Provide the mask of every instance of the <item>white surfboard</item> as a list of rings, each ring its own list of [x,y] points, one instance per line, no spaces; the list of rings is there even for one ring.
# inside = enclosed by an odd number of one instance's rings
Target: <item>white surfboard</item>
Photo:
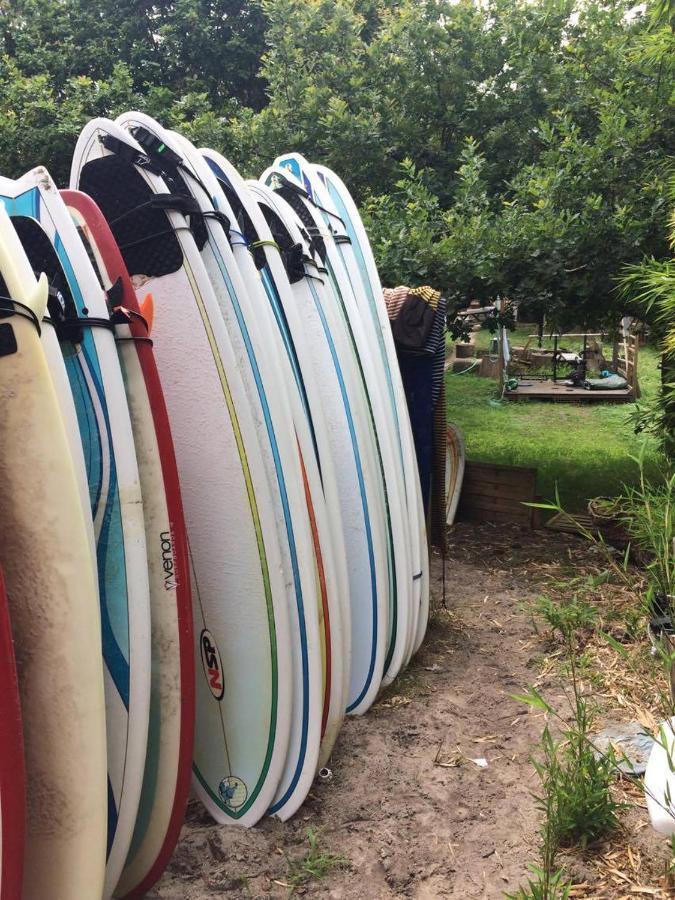
[[[200,661],[196,689],[196,731],[193,773],[196,793],[217,821],[253,825],[269,808],[284,770],[292,715],[292,664],[287,605],[288,586],[277,524],[278,499],[271,492],[255,422],[220,308],[184,214],[152,206],[156,195],[167,195],[167,185],[143,163],[148,159],[130,134],[108,119],[90,121],[81,134],[74,157],[70,182],[94,197],[110,223],[139,293],[152,292],[155,302],[154,347],[172,429],[181,484],[192,566],[196,648]]]
[[[266,326],[265,347],[275,346],[282,374],[287,387],[291,413],[301,461],[301,476],[305,484],[320,590],[317,595],[322,666],[322,698],[321,739],[317,767],[321,767],[328,758],[343,719],[346,703],[345,688],[349,667],[349,649],[345,627],[347,608],[347,570],[333,459],[326,441],[326,427],[321,406],[317,399],[314,371],[307,368],[307,341],[278,247],[256,202],[234,167],[219,154],[209,150],[210,162],[186,142],[185,149],[212,192],[215,205],[222,209],[227,204],[234,217],[230,239],[234,256],[259,318]],[[264,307],[270,314],[265,318],[259,313]],[[286,804],[283,814],[290,811],[292,805]]]
[[[350,237],[342,220],[335,209],[332,197],[310,169],[311,197],[320,210],[325,226],[335,245],[342,267],[339,274],[349,286],[354,305],[352,316],[359,321],[361,337],[359,356],[363,359],[380,445],[380,452],[387,493],[391,551],[395,577],[395,589],[392,593],[389,642],[383,684],[389,684],[409,660],[417,627],[419,604],[415,596],[415,554],[417,542],[416,505],[411,516],[406,490],[406,464],[397,410],[389,387],[392,380],[388,362],[383,356],[380,347],[379,323],[375,323],[366,306],[363,288]]]
[[[152,635],[152,678],[148,740],[143,784],[133,836],[122,876],[114,892],[117,897],[144,895],[160,877],[174,849],[183,822],[190,783],[194,730],[194,644],[187,542],[172,435],[152,347],[152,297],[147,295],[140,307],[122,257],[107,222],[93,200],[82,192],[65,190],[60,192],[71,214],[114,313],[116,342],[122,365],[139,466],[148,553]]]
[[[374,338],[380,351],[387,383],[387,391],[398,432],[400,453],[404,473],[408,515],[410,519],[415,586],[419,601],[419,610],[416,619],[416,630],[410,650],[414,652],[418,649],[426,631],[429,607],[429,562],[425,523],[411,427],[393,339],[383,298],[379,276],[370,244],[359,212],[344,182],[326,166],[307,165],[301,156],[294,154],[286,159],[296,158],[304,175],[306,170],[313,188],[319,188],[313,172],[326,189],[322,199],[330,198],[333,205],[327,204],[343,223],[345,232],[350,241],[341,243],[342,250],[352,272],[358,272],[365,292],[361,295],[372,321]]]
[[[272,494],[279,497],[281,515],[278,519],[285,570],[290,576],[288,598],[294,654],[294,702],[290,741],[285,769],[271,811],[284,818],[292,814],[303,801],[313,781],[319,749],[322,702],[319,644],[319,605],[320,587],[302,471],[302,451],[294,428],[288,394],[296,385],[285,382],[267,303],[254,304],[234,259],[228,236],[233,214],[223,195],[217,207],[211,184],[204,183],[213,180],[200,157],[195,165],[177,139],[151,118],[139,112],[127,112],[117,118],[117,123],[134,136],[162,171],[168,186],[193,198],[202,214],[200,253],[218,301],[232,346],[239,362],[239,370],[259,432],[259,442],[265,462]],[[217,218],[218,214],[227,216],[227,223]]]
[[[285,379],[293,386],[289,392],[292,414],[310,489],[319,571],[323,570],[320,614],[323,668],[323,695],[322,734],[318,765],[323,766],[329,757],[344,715],[350,655],[348,627],[348,577],[334,461],[329,441],[317,376],[308,350],[309,340],[298,307],[299,300],[294,294],[302,281],[291,286],[282,258],[282,251],[276,242],[254,196],[231,164],[215,151],[205,150],[202,162],[204,179],[210,178],[215,196],[219,203],[230,202],[239,232],[233,234],[233,249],[243,276],[259,309],[263,306],[269,308],[273,322],[273,334],[268,337],[268,344],[276,343]]]
[[[358,351],[360,323],[353,315],[353,299],[349,295],[349,286],[340,276],[341,265],[333,244],[326,242],[324,265],[331,270],[326,280],[326,287],[331,293],[333,301],[325,305],[334,322],[329,324],[329,331],[343,335],[342,358],[345,362],[343,368],[352,381],[352,390],[358,391],[364,412],[365,433],[369,435],[370,451],[364,459],[364,485],[372,493],[369,505],[370,543],[364,542],[367,563],[373,562],[370,603],[364,604],[363,597],[352,594],[352,674],[348,712],[363,713],[371,705],[380,688],[387,649],[390,605],[391,574],[388,559],[386,494],[380,464],[379,438],[372,413],[372,399],[368,391],[364,371],[368,364],[362,360]],[[305,199],[298,194],[300,206],[295,212],[306,217],[309,229],[321,227],[317,212],[312,206],[305,206]],[[275,174],[269,170],[261,178],[262,183]]]

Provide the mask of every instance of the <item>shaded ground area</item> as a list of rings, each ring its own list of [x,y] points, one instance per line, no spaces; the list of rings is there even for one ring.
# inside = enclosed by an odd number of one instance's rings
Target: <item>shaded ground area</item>
[[[552,572],[593,562],[588,547],[576,538],[547,533],[505,533],[487,526],[480,529],[457,526],[451,534],[445,582],[447,608],[443,608],[442,560],[434,558],[435,611],[425,644],[412,666],[384,694],[367,716],[347,719],[331,761],[332,781],[317,783],[300,813],[288,824],[269,819],[250,831],[214,825],[196,802],[191,803],[186,826],[169,870],[151,896],[157,900],[198,900],[217,896],[279,898],[295,893],[320,898],[416,898],[497,898],[517,887],[536,856],[540,819],[530,792],[538,786],[529,760],[543,728],[542,714],[527,709],[510,697],[534,681],[553,700],[561,694],[555,666],[547,664],[553,649],[545,633],[538,634],[521,602],[534,599]],[[624,815],[625,827],[615,846],[569,857],[570,870],[579,886],[571,896],[618,898],[635,895],[634,885],[657,883],[667,857],[663,843],[654,838],[640,810]],[[655,887],[650,896],[668,896]],[[322,877],[309,879],[310,869]]]

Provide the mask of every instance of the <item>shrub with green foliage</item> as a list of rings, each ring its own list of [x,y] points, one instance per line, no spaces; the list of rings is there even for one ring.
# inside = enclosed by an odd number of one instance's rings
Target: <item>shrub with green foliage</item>
[[[650,0],[646,12],[631,0],[485,0],[229,0],[0,0],[0,172],[13,177],[42,162],[64,183],[77,134],[88,118],[138,107],[199,142],[222,149],[246,175],[256,175],[279,153],[294,149],[337,169],[367,210],[379,260],[387,282],[433,283],[458,301],[492,297],[496,291],[522,301],[553,325],[590,324],[614,318],[621,307],[612,287],[620,269],[649,255],[662,260],[666,249],[662,228],[665,164],[673,131],[674,39],[668,0]]]

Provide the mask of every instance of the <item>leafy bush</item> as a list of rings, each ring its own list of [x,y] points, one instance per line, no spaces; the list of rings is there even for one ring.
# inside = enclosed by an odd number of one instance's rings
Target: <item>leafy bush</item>
[[[623,496],[620,500],[621,518],[634,541],[647,555],[649,560],[646,564],[646,570],[654,591],[667,597],[675,597],[675,472],[671,473],[666,470],[661,473],[661,480],[647,482],[641,465],[641,477],[639,485],[626,488]]]
[[[368,213],[386,281],[433,283],[458,302],[501,294],[526,305],[532,315],[558,327],[614,321],[623,304],[613,291],[619,269],[650,255],[660,262],[667,252],[662,229],[666,164],[672,136],[673,34],[668,17],[653,20],[648,13],[664,3],[649,0],[646,12],[631,0],[556,3],[544,2],[393,0],[157,0],[0,0],[0,172],[14,178],[38,163],[46,164],[63,183],[77,135],[88,118],[137,107],[227,153],[246,175],[257,175],[279,153],[295,149],[338,170]]]

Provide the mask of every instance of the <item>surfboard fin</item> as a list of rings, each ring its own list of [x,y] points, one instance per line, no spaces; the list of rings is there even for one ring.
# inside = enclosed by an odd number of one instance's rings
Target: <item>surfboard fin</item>
[[[147,330],[148,336],[152,333],[152,329],[154,320],[154,299],[152,293],[148,293],[139,303],[139,309],[140,313],[147,325]]]
[[[46,274],[42,271],[34,288],[26,300],[26,304],[34,313],[38,321],[41,322],[45,314],[49,297],[49,286]]]

